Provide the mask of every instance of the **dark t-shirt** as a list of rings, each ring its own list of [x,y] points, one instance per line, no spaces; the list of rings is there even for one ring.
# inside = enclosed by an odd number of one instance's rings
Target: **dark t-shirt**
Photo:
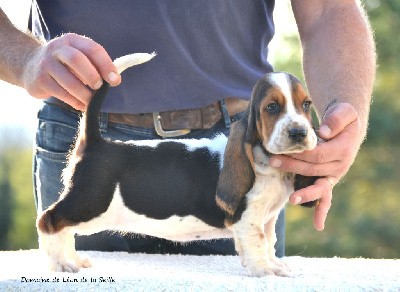
[[[34,35],[49,40],[64,33],[72,32],[87,36],[104,46],[112,58],[136,52],[157,52],[158,56],[150,62],[127,71],[122,75],[123,81],[121,85],[111,90],[103,106],[104,112],[127,113],[140,113],[203,107],[225,97],[249,98],[254,83],[264,74],[273,70],[267,60],[268,45],[273,36],[274,30],[272,14],[275,0],[114,0],[33,0],[30,27]]]

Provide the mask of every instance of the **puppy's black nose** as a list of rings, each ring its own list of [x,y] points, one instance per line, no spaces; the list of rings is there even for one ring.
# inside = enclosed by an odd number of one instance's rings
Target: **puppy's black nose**
[[[293,128],[289,130],[289,136],[292,141],[297,143],[303,141],[307,135],[307,129],[303,128]]]

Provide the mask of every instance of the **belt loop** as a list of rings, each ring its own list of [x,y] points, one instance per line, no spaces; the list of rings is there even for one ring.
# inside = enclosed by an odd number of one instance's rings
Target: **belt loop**
[[[220,102],[221,110],[224,120],[226,128],[230,128],[231,124],[231,119],[228,112],[226,104],[225,99],[223,99],[218,102]]]
[[[101,113],[100,116],[99,127],[100,125],[100,131],[107,132],[108,126],[108,113]]]

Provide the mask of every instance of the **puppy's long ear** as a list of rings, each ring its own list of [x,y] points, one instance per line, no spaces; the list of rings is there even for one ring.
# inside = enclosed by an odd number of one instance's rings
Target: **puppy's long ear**
[[[254,163],[252,151],[252,145],[246,141],[246,137],[248,137],[247,129],[248,121],[248,113],[242,119],[232,124],[230,135],[224,156],[224,164],[221,171],[217,187],[216,198],[217,204],[225,211],[232,216],[233,216],[245,194],[250,190],[253,185],[255,176],[254,169]]]

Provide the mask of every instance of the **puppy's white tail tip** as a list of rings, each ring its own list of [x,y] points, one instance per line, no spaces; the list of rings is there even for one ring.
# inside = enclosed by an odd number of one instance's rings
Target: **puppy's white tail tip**
[[[130,67],[138,65],[149,61],[157,55],[157,54],[158,53],[154,52],[150,54],[148,53],[135,53],[123,56],[115,59],[113,63],[117,68],[118,74],[120,74],[125,70]]]

